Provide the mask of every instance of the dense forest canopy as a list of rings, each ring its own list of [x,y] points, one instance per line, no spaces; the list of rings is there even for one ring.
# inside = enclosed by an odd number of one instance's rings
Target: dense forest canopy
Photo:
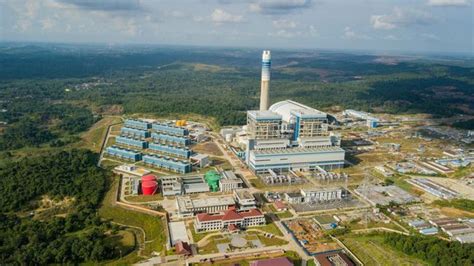
[[[0,262],[7,264],[15,264],[42,265],[52,263],[75,263],[87,261],[99,261],[115,257],[117,251],[111,246],[106,243],[106,238],[113,226],[100,220],[95,209],[100,202],[106,189],[106,172],[96,166],[97,155],[85,150],[73,150],[68,152],[56,152],[36,157],[26,158],[16,163],[12,163],[0,169]],[[58,215],[53,215],[42,220],[29,217],[22,218],[16,214],[37,207],[32,203],[39,200],[41,196],[47,196],[53,199],[61,200],[67,197],[74,199],[74,203],[68,211],[66,216]]]
[[[436,237],[428,237],[419,235],[409,236],[393,233],[386,233],[384,236],[386,243],[398,250],[408,255],[411,255],[428,262],[432,265],[443,265],[470,266],[474,261],[474,244],[462,244],[456,241],[448,241],[442,240]]]

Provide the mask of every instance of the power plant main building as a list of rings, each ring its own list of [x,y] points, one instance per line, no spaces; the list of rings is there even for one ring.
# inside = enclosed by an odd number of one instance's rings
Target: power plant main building
[[[245,156],[246,162],[251,170],[258,174],[273,172],[286,172],[292,170],[310,171],[320,169],[329,170],[344,167],[345,152],[340,146],[340,136],[331,133],[328,129],[328,115],[323,112],[302,104],[289,100],[278,102],[269,107],[269,87],[271,58],[270,51],[264,51],[262,58],[262,73],[260,103],[260,110],[247,111],[247,125],[245,129],[247,137]]]

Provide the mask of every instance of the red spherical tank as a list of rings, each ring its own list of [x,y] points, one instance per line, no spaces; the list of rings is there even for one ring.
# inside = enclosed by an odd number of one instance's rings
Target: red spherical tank
[[[142,191],[143,195],[154,195],[158,187],[158,183],[155,181],[144,181],[146,182],[142,182],[141,188],[142,186]]]
[[[146,175],[142,176],[141,180],[142,182],[143,184],[143,182],[152,181],[156,181],[156,176],[151,174]]]

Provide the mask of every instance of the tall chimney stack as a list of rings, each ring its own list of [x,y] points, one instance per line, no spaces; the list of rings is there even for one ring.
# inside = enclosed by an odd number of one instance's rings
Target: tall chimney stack
[[[270,76],[271,58],[271,54],[269,50],[264,50],[262,56],[262,65],[261,84],[260,105],[260,109],[261,111],[268,110],[269,106],[269,90]]]

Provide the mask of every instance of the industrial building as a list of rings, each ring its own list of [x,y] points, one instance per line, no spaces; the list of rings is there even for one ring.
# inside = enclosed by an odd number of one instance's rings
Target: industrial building
[[[111,146],[106,148],[105,153],[108,155],[122,159],[127,160],[134,161],[134,162],[142,160],[142,155],[140,152],[128,149],[122,148],[115,146]]]
[[[126,119],[124,122],[124,126],[128,128],[133,128],[146,131],[151,128],[151,123],[143,120],[137,119]]]
[[[348,109],[343,112],[343,115],[348,116],[362,120],[365,120],[369,128],[375,128],[378,126],[379,120],[379,119],[374,117],[370,114],[362,111],[358,111],[350,109]]]
[[[385,186],[373,185],[368,185],[366,186],[360,186],[354,190],[356,194],[357,194],[369,202],[374,206],[379,205],[388,205],[393,202],[400,204],[404,204],[411,203],[419,201],[419,198],[413,196],[404,190],[396,186],[392,185]]]
[[[345,152],[340,146],[340,137],[329,134],[327,114],[293,101],[287,100],[273,104],[267,111],[247,111],[247,131],[248,141],[246,151],[246,161],[252,171],[258,174],[268,173],[270,169],[279,173],[294,170],[313,171],[320,167],[324,169],[335,169],[343,167]]]
[[[145,164],[160,168],[174,172],[183,173],[187,173],[191,172],[192,168],[191,164],[187,161],[184,161],[168,157],[158,155],[150,154],[147,154],[143,155],[143,161]]]
[[[138,138],[142,139],[150,137],[150,132],[146,130],[142,130],[133,128],[126,127],[122,127],[121,130],[121,134],[122,136],[126,136],[134,138]]]
[[[219,181],[219,187],[220,191],[224,192],[231,191],[237,189],[239,189],[243,187],[243,181],[235,175],[235,173],[231,171],[223,171],[221,177]]]
[[[149,148],[150,150],[158,152],[169,155],[187,159],[191,156],[191,152],[188,148],[175,146],[169,145],[165,145],[157,143],[150,143]]]
[[[438,184],[431,180],[426,178],[415,178],[411,179],[406,180],[411,184],[437,197],[448,200],[451,199],[458,197],[458,193],[454,191],[439,184]]]
[[[174,246],[177,242],[181,241],[183,242],[190,243],[189,237],[188,237],[185,223],[182,221],[178,221],[174,222],[170,222],[169,221],[168,226],[170,233],[170,241],[172,246]]]
[[[248,210],[257,208],[256,204],[256,200],[255,198],[249,191],[245,190],[234,190],[233,195],[234,198],[239,208],[239,210]]]
[[[285,193],[285,200],[290,203],[295,204],[308,203],[312,203],[344,199],[346,196],[346,191],[341,188],[330,188],[324,189],[302,189],[298,192],[294,193]]]
[[[178,145],[185,146],[189,145],[191,142],[189,138],[185,136],[181,136],[171,135],[160,133],[152,133],[151,136],[153,139],[155,141],[159,143],[174,144]]]
[[[204,179],[203,175],[197,175],[193,176],[162,176],[160,180],[161,182],[161,187],[163,196],[172,196],[185,194],[189,194],[209,192],[210,190],[209,186]]]
[[[135,148],[144,149],[148,148],[148,142],[143,140],[125,137],[121,136],[117,136],[114,141],[118,144],[135,147]]]
[[[264,215],[260,210],[256,209],[252,209],[248,211],[237,211],[234,209],[230,209],[220,214],[215,214],[201,213],[197,214],[194,220],[194,225],[196,232],[210,231],[214,231],[226,229],[232,231],[249,227],[254,226],[265,225],[265,219]]]
[[[158,132],[160,132],[166,134],[180,136],[185,136],[189,135],[189,130],[183,127],[179,127],[168,123],[160,123],[156,122],[151,125],[151,127],[152,129]]]
[[[191,217],[199,213],[207,213],[212,214],[221,212],[235,206],[236,203],[234,199],[230,194],[225,196],[218,196],[202,198],[197,199],[193,199],[188,196],[180,196],[176,198],[176,202],[178,211],[178,215],[181,217]]]

